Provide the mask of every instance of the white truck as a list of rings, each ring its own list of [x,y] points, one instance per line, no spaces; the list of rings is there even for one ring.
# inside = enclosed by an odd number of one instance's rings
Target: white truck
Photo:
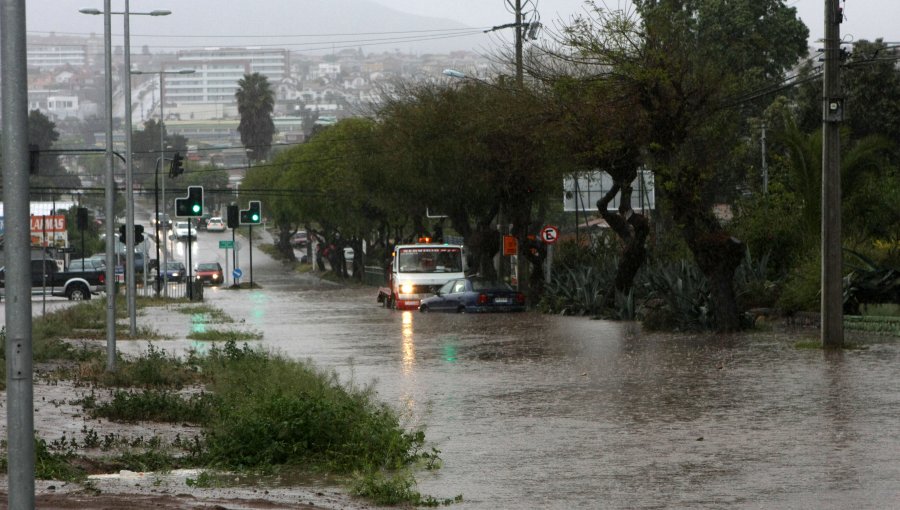
[[[436,290],[449,281],[465,277],[465,256],[464,247],[460,245],[420,243],[414,244],[396,245],[393,251],[387,286],[379,289],[378,302],[388,308],[404,310],[417,310],[421,300],[434,294]]]

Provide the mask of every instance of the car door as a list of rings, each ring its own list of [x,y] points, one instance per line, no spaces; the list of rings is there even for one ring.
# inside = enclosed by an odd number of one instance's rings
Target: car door
[[[47,286],[50,287],[52,282],[51,280],[52,275],[46,262],[56,264],[52,261],[36,260],[31,260],[31,272],[32,288],[42,288],[46,279]]]
[[[452,298],[452,291],[456,283],[455,279],[445,284],[438,290],[434,299],[429,301],[429,308],[435,311],[455,310],[456,306],[456,302]]]

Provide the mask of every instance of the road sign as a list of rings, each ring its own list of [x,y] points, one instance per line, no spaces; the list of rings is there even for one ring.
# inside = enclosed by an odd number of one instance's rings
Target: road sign
[[[503,255],[506,256],[517,255],[517,240],[515,236],[509,235],[503,235]]]
[[[241,269],[239,268],[235,268],[232,273],[233,278],[235,279],[239,279],[242,277],[243,273]]]
[[[219,243],[219,248],[222,249],[234,249],[234,241],[232,240],[220,240]]]
[[[548,225],[543,227],[540,233],[541,240],[546,244],[554,244],[558,240],[559,234],[559,230],[556,226]]]

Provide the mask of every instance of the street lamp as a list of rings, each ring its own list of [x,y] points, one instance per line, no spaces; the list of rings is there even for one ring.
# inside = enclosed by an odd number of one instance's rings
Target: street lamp
[[[172,13],[167,10],[159,10],[130,13],[129,0],[124,1],[124,11],[112,12],[110,8],[110,0],[104,2],[105,11],[89,8],[81,8],[79,12],[90,15],[104,14],[107,25],[111,14],[122,14],[124,19],[124,71],[123,80],[125,104],[126,176],[125,182],[126,190],[125,196],[126,204],[126,251],[125,272],[130,330],[132,336],[136,335],[136,305],[135,301],[136,287],[136,275],[134,259],[134,212],[132,140],[132,131],[130,65],[130,15],[166,16]],[[105,33],[107,42],[107,77],[109,89],[108,97],[111,101],[111,55],[110,30],[108,25]],[[114,251],[114,241],[110,241],[110,229],[113,228],[111,221],[113,216],[107,212],[107,252],[107,261],[108,267],[111,260],[110,251]],[[111,129],[112,121],[112,108],[110,103],[108,117],[110,127],[107,144],[111,147],[112,143]],[[112,160],[111,156],[107,156],[108,162]]]
[[[160,241],[159,230],[160,215],[159,206],[159,171],[165,163],[164,116],[164,75],[169,74],[192,74],[197,71],[193,69],[185,69],[168,71],[161,69],[158,71],[144,71],[134,70],[129,73],[134,75],[155,74],[159,74],[159,91],[160,119],[158,125],[160,136],[160,155],[155,172],[155,224],[157,272],[158,276],[162,270],[164,289],[164,296],[168,298],[168,277],[166,269],[167,263],[167,242],[164,241],[163,250],[163,258],[162,265],[159,264],[159,245]],[[162,193],[163,207],[165,210],[165,173],[163,173],[162,184]]]

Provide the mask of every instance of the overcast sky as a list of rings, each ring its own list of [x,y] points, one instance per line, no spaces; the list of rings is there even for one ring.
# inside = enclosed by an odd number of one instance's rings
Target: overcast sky
[[[166,8],[174,14],[165,18],[131,16],[132,48],[136,53],[143,44],[163,48],[204,45],[239,46],[284,44],[291,49],[304,51],[304,46],[296,40],[285,39],[290,34],[340,34],[343,41],[322,43],[335,49],[357,46],[373,52],[388,49],[413,49],[412,36],[399,35],[383,36],[394,39],[389,43],[359,43],[349,38],[354,34],[387,32],[398,35],[400,30],[432,29],[448,24],[435,19],[440,18],[480,29],[512,22],[514,18],[505,0],[367,0],[337,0],[130,0],[131,13]],[[27,26],[30,34],[63,33],[78,34],[103,33],[102,17],[80,15],[77,10],[82,7],[103,8],[103,0],[26,0]],[[900,0],[852,0],[844,2],[845,21],[840,30],[845,41],[883,37],[888,42],[900,42]],[[522,0],[527,10],[537,8],[543,25],[556,26],[577,14],[586,12],[584,0]],[[797,8],[799,16],[810,29],[812,46],[822,37],[825,0],[787,0],[789,5]],[[444,37],[444,42],[470,46],[458,48],[480,50],[497,37],[483,34],[478,30],[473,30],[470,37]],[[610,9],[631,7],[627,0],[596,0]],[[113,34],[122,35],[121,18],[113,19]],[[123,11],[125,0],[112,0],[112,11]],[[203,35],[219,35],[227,38],[212,42],[204,40]],[[384,11],[370,8],[376,3],[400,12]],[[401,12],[433,18],[429,19],[402,17]]]
[[[373,0],[378,3],[403,11],[418,14],[449,18],[474,26],[490,26],[509,22],[510,16],[506,9],[507,0]],[[852,0],[843,2],[846,20],[841,28],[841,34],[854,39],[873,39],[881,37],[888,41],[900,41],[900,0]],[[809,27],[812,40],[821,38],[824,32],[824,18],[825,0],[788,0],[787,5],[797,8],[799,17]],[[574,14],[584,13],[584,0],[529,0],[532,5],[536,4],[545,25],[556,19],[567,19]],[[597,5],[606,5],[609,9],[624,8],[630,5],[626,0],[597,0]]]

